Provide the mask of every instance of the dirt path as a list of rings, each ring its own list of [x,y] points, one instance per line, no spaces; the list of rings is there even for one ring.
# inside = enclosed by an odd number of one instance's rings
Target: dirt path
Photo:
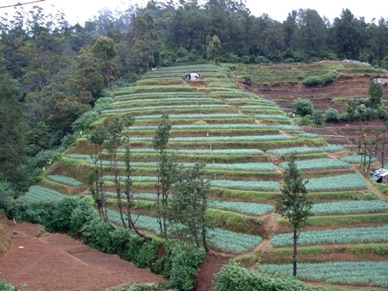
[[[0,278],[19,287],[26,283],[28,290],[39,290],[46,291],[51,290],[76,291],[89,290],[101,291],[111,287],[138,282],[148,283],[165,281],[162,277],[154,274],[147,270],[138,268],[132,264],[114,255],[109,255],[96,251],[64,234],[50,234],[45,232],[40,225],[24,224],[9,225],[16,237],[12,248],[5,256],[0,257]]]

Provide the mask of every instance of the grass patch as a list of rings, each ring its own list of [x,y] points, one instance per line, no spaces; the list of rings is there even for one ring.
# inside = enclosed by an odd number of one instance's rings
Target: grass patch
[[[264,231],[263,230],[263,220],[257,220],[234,212],[222,210],[214,209],[208,209],[207,214],[210,219],[213,226],[235,232],[240,233],[244,233],[256,235],[263,235]]]

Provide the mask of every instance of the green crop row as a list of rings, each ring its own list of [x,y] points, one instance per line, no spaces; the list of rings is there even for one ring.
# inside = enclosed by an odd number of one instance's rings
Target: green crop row
[[[315,263],[298,263],[298,273],[297,278],[304,280],[330,283],[354,285],[368,285],[384,287],[388,287],[388,261],[383,262],[363,261],[361,262],[337,262]],[[271,264],[263,264],[258,268],[261,270],[272,273],[291,276],[292,274],[292,265],[290,264],[275,265]]]
[[[260,98],[260,97],[256,95],[252,95],[244,98],[226,98],[225,101],[227,102],[236,103],[240,102],[245,103],[243,102],[249,103],[253,103],[259,105],[265,104],[279,107],[278,106],[276,103],[271,100]]]
[[[47,188],[35,185],[29,188],[28,192],[22,195],[18,198],[18,201],[21,201],[31,203],[38,203],[45,202],[56,201],[60,200],[66,196],[54,190]]]
[[[340,214],[346,214],[367,213],[388,212],[388,206],[383,201],[379,200],[373,200],[369,201],[348,201],[334,202],[313,204],[312,209],[312,213],[315,215]]]
[[[118,113],[128,112],[157,111],[169,109],[175,110],[173,109],[186,109],[184,110],[193,109],[206,109],[233,108],[233,106],[222,104],[223,105],[217,104],[208,104],[204,105],[177,105],[171,106],[173,105],[165,106],[151,106],[145,107],[125,108],[111,109],[103,110],[101,114]]]
[[[278,111],[281,110],[280,107],[276,106],[266,105],[243,105],[239,106],[239,109],[245,110],[254,109],[263,109],[274,110]]]
[[[306,160],[296,161],[295,163],[298,169],[299,170],[303,171],[310,170],[321,170],[332,169],[349,168],[350,166],[349,164],[343,161],[334,159],[327,158],[325,159],[320,159]],[[288,167],[288,162],[283,162],[279,164],[283,169],[287,169]]]
[[[223,114],[173,114],[169,115],[169,119],[183,119],[181,120],[190,119],[227,119],[250,118],[254,119],[253,118],[243,114],[239,114],[235,113],[231,114],[221,113]],[[141,120],[144,119],[161,119],[162,115],[144,115],[142,116],[137,117],[135,118]]]
[[[252,235],[248,234],[238,233],[218,228],[208,229],[208,240],[210,245],[218,250],[226,252],[235,253],[241,253],[249,251],[255,248],[262,240],[260,236]],[[139,215],[137,219],[136,225],[141,229],[145,229],[153,231],[156,233],[159,233],[159,227],[156,218],[142,215]],[[108,210],[108,215],[111,221],[117,223],[121,223],[121,219],[119,213],[115,211]]]
[[[134,83],[134,86],[155,85],[174,85],[174,84],[178,85],[183,83],[183,79],[179,77],[170,77],[168,78],[147,78],[139,80]]]
[[[277,168],[274,164],[270,163],[262,163],[258,162],[256,163],[228,163],[230,164],[222,163],[210,163],[206,165],[205,171],[208,169],[217,169],[231,171],[241,171],[264,172],[276,172]],[[156,168],[159,164],[156,162],[131,162],[131,169],[142,168]],[[194,167],[195,163],[182,162],[184,163],[178,163],[178,166],[186,168]],[[112,164],[112,162],[107,160],[103,160],[98,162],[108,166]],[[120,167],[125,167],[125,161],[117,161],[116,164]],[[93,163],[93,160],[90,158],[86,158],[85,161],[89,163]]]
[[[213,88],[237,88],[237,85],[235,83],[229,82],[231,83],[219,82],[209,82],[207,85],[208,87]]]
[[[186,154],[195,155],[262,155],[265,153],[264,152],[258,149],[221,149],[217,150],[191,149],[180,149],[176,150],[168,150],[166,151],[171,153],[173,152],[178,154],[179,155],[188,155]],[[149,148],[142,148],[140,149],[131,149],[131,153],[153,153],[157,152],[153,149]],[[117,149],[118,152],[125,152],[125,149]],[[68,156],[72,156],[74,154],[72,154]]]
[[[258,119],[265,119],[282,120],[289,120],[290,118],[284,115],[274,114],[258,114],[253,116]]]
[[[253,124],[182,124],[172,125],[172,130],[187,129],[225,129],[269,129],[285,130],[292,131],[301,131],[301,127],[294,125],[281,125],[283,124],[275,125]],[[158,126],[132,126],[127,129],[131,131],[144,130],[156,130]]]
[[[280,156],[290,155],[294,153],[297,154],[317,153],[328,152],[337,152],[344,151],[344,148],[341,146],[331,145],[316,148],[308,147],[296,147],[279,149],[275,149],[267,150],[267,153],[269,153]]]
[[[133,99],[121,101],[117,101],[110,104],[110,107],[116,107],[120,105],[129,105],[145,107],[145,104],[163,105],[174,104],[179,103],[177,104],[187,103],[200,104],[211,103],[218,104],[222,102],[222,101],[217,99],[211,98],[195,98],[169,97],[171,98],[149,99]]]
[[[257,95],[253,93],[249,92],[239,91],[232,90],[230,91],[213,91],[209,92],[209,96],[214,97],[229,97],[229,98],[233,97],[237,97],[239,98],[245,96],[253,96],[257,97]]]
[[[361,163],[364,159],[364,156],[360,155],[351,155],[341,158],[341,160],[348,163],[357,164]],[[371,162],[375,162],[378,160],[374,157],[372,157],[371,160]],[[366,161],[369,161],[369,156],[367,156],[366,159]]]
[[[359,228],[341,229],[317,231],[302,231],[298,239],[298,245],[312,245],[335,244],[350,244],[372,242],[388,242],[388,226],[384,226],[382,227],[369,227]],[[272,240],[272,245],[276,247],[287,246],[293,244],[293,233],[286,233],[284,234],[279,234],[274,236]]]
[[[193,98],[204,98],[207,96],[202,92],[161,92],[153,93],[155,92],[151,92],[149,93],[135,93],[124,95],[117,96],[116,95],[115,100],[134,99],[138,100],[147,99],[158,99],[164,97],[168,98],[166,97],[172,98],[170,97]]]
[[[249,190],[260,191],[280,191],[280,185],[278,182],[270,181],[244,181],[222,180],[209,180],[212,187],[226,188],[237,189]],[[154,176],[131,176],[131,180],[135,182],[156,182],[158,177]],[[101,178],[105,181],[113,181],[115,176],[110,175],[106,175]],[[124,176],[118,176],[117,178],[123,181],[127,178]]]
[[[180,137],[170,138],[170,143],[177,142],[234,142],[241,141],[245,142],[250,141],[259,141],[282,140],[294,140],[298,137],[286,135],[278,135],[274,135],[252,136],[218,136],[184,137]],[[151,141],[153,137],[134,137],[130,139],[133,141]]]
[[[243,181],[221,180],[212,180],[211,182],[211,186],[216,187],[222,188],[239,189],[244,190],[265,191],[280,191],[280,185],[278,182],[272,181]]]
[[[354,174],[349,174],[319,178],[308,179],[310,180],[306,185],[307,191],[326,191],[347,190],[356,190],[367,189],[368,185],[366,181],[362,175],[358,173]]]
[[[275,207],[272,205],[247,202],[229,202],[223,201],[209,200],[207,205],[211,208],[221,209],[233,211],[249,215],[259,216],[267,214],[274,211]]]
[[[218,209],[227,210],[249,215],[260,216],[274,211],[275,207],[273,205],[256,203],[248,202],[231,202],[212,200],[208,200],[208,207]],[[151,193],[134,193],[132,198],[139,200],[144,200],[157,201],[157,194]],[[112,192],[105,192],[105,197],[116,198],[118,193]],[[125,198],[124,193],[120,197]]]
[[[74,178],[66,176],[58,175],[48,175],[47,177],[48,179],[58,183],[64,184],[73,187],[79,187],[83,186],[83,183],[79,181]]]

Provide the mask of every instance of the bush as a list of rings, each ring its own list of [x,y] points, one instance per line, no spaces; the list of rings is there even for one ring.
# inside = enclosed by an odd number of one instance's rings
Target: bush
[[[111,243],[111,239],[110,233],[114,230],[110,226],[98,217],[91,220],[84,224],[81,230],[83,237],[83,242],[96,249],[106,253],[109,253]]]
[[[131,241],[134,236],[131,230],[122,227],[114,229],[111,233],[110,231],[111,240],[112,242],[110,246],[109,253],[113,253],[117,254],[120,258],[126,259],[126,253],[128,246],[129,242]]]
[[[54,231],[51,227],[51,220],[54,214],[55,206],[57,202],[48,202],[44,203],[39,203],[41,204],[36,203],[32,204],[26,203],[20,203],[16,204],[15,209],[15,216],[16,220],[39,224],[43,225],[49,231]]]
[[[303,85],[308,86],[318,86],[323,84],[323,82],[321,78],[317,76],[313,76],[309,77],[302,82]]]
[[[294,291],[313,290],[313,289],[296,279],[288,277],[284,277],[275,278],[265,273],[249,271],[242,267],[236,264],[230,264],[222,267],[220,271],[216,276],[212,289],[214,291],[234,290],[235,291],[257,291],[255,290],[268,291],[279,290],[289,291],[296,290]]]
[[[312,115],[308,115],[304,116],[301,120],[300,118],[299,125],[304,126],[310,126],[314,124],[314,121],[312,117],[310,116]]]
[[[335,109],[334,108],[330,108],[324,113],[325,121],[328,122],[337,122],[341,121],[341,116],[339,112]]]
[[[75,132],[79,132],[84,130],[90,127],[90,126],[93,122],[97,121],[99,117],[99,113],[95,111],[89,111],[84,113],[78,118],[78,119],[73,122],[72,126]]]
[[[322,81],[323,85],[325,85],[331,83],[337,79],[338,77],[338,76],[337,72],[333,71],[331,71],[322,76]]]
[[[320,86],[328,84],[332,82],[338,78],[338,76],[337,72],[333,71],[331,71],[322,76],[313,76],[309,77],[302,82],[304,86]]]
[[[12,285],[2,280],[0,280],[0,290],[3,291],[23,291],[27,290],[26,287],[26,285],[23,285],[21,289],[19,289],[15,286]]]
[[[297,100],[293,103],[295,110],[295,114],[302,116],[302,117],[308,115],[312,115],[314,111],[313,105],[310,99],[297,98]]]
[[[204,259],[206,254],[204,250],[199,248],[192,244],[188,244],[175,242],[171,242],[167,245],[170,258],[171,267],[170,274],[170,287],[180,290],[194,290],[195,287],[193,279],[196,275],[198,273],[200,264],[202,263]]]
[[[150,241],[146,241],[136,253],[133,261],[138,267],[143,268],[151,268],[155,261],[156,261],[158,252],[161,246],[161,242],[155,239]]]
[[[15,206],[15,201],[13,198],[13,192],[11,186],[7,183],[0,183],[0,209],[3,209],[5,212],[7,217],[10,218],[14,218],[16,214]]]
[[[80,200],[79,198],[69,197],[65,197],[58,202],[53,205],[53,209],[52,213],[52,217],[50,217],[49,221],[45,222],[45,226],[46,230],[53,232],[67,232],[70,230],[71,222],[69,218],[74,210],[78,205]]]
[[[324,120],[324,115],[322,111],[317,110],[315,111],[314,111],[312,116],[313,122],[317,125],[322,125]]]
[[[84,199],[80,199],[69,217],[70,218],[69,233],[74,236],[75,236],[81,233],[84,225],[85,224],[90,221],[94,219],[99,217],[92,206],[88,200]]]

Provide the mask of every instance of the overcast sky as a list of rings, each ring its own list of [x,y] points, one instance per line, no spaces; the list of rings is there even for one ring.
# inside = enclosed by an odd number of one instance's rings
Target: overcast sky
[[[322,18],[327,17],[331,23],[335,18],[340,16],[343,9],[348,8],[356,18],[365,17],[365,22],[370,22],[374,18],[379,19],[382,17],[388,20],[388,0],[375,0],[371,1],[351,0],[335,0],[329,1],[307,0],[279,0],[275,1],[251,0],[246,0],[246,6],[250,9],[252,14],[256,16],[260,16],[264,13],[268,14],[270,18],[283,22],[292,10],[307,9],[313,9],[317,11]],[[105,7],[113,11],[117,9],[124,9],[131,4],[139,3],[142,7],[147,0],[46,0],[42,2],[35,4],[48,10],[53,5],[57,8],[63,10],[69,22],[73,24],[78,21],[82,24],[87,20],[92,18],[97,15],[100,10]],[[0,0],[0,6],[29,2],[35,0]],[[6,13],[12,13],[13,8],[0,9],[0,14]],[[29,4],[24,6],[26,10],[34,4]]]

